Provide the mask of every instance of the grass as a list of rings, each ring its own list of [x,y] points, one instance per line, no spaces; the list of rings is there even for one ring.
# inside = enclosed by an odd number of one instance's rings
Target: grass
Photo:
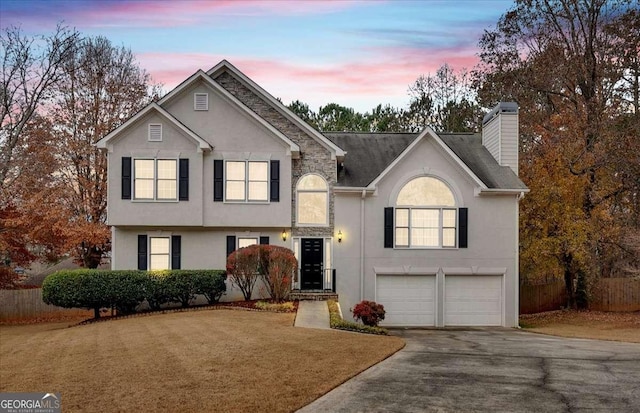
[[[309,403],[356,374],[389,356],[405,345],[400,338],[341,333],[337,331],[308,329],[292,327],[295,314],[222,310],[176,313],[130,318],[67,328],[65,323],[0,326],[0,392],[38,391],[61,392],[64,411],[112,411],[246,412],[251,411],[292,412]]]
[[[340,314],[337,303],[333,300],[328,300],[327,303],[330,315],[330,327],[334,329],[379,335],[388,335],[388,331],[386,329],[379,327],[373,327],[349,321],[343,320]]]
[[[520,316],[520,326],[528,331],[565,337],[583,338],[640,343],[640,312],[628,313],[622,313],[587,311],[561,310]]]

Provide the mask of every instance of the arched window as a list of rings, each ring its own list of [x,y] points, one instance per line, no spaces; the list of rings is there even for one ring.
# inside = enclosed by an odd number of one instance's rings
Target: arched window
[[[402,248],[449,248],[456,247],[457,217],[457,210],[454,196],[450,188],[441,180],[431,177],[418,177],[408,182],[400,191],[397,196],[395,212],[395,246]]]
[[[298,181],[297,188],[297,209],[296,213],[298,225],[328,225],[328,185],[322,176],[315,174],[309,174],[304,176]]]

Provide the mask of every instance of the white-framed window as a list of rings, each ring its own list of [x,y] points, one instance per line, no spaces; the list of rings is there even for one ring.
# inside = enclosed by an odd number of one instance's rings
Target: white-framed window
[[[237,249],[247,247],[251,245],[255,245],[259,243],[259,239],[256,237],[237,237]]]
[[[297,196],[296,209],[297,224],[311,226],[324,226],[328,225],[328,186],[324,178],[317,174],[309,174],[302,177],[298,182],[296,189]]]
[[[194,110],[197,111],[208,111],[209,107],[208,100],[208,93],[201,93],[197,92],[199,93],[194,93]]]
[[[166,270],[170,269],[170,253],[171,237],[150,237],[149,242],[149,270]]]
[[[177,200],[177,159],[134,159],[133,171],[134,179],[134,199],[139,200]]]
[[[394,218],[395,226],[395,246],[399,248],[455,248],[457,236],[457,209],[452,191],[443,181],[432,177],[418,177],[408,182],[400,191],[397,198]]]
[[[269,188],[269,161],[225,161],[225,200],[233,202],[268,202]]]
[[[162,124],[149,124],[148,127],[148,140],[152,142],[161,142],[163,138],[162,131]]]

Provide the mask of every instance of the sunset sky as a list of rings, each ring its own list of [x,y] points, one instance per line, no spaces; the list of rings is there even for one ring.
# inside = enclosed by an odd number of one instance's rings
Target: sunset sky
[[[445,61],[455,68],[472,69],[477,62],[478,40],[483,31],[493,27],[500,16],[510,8],[512,0],[343,1],[267,1],[193,0],[0,0],[0,27],[20,25],[27,34],[48,34],[61,21],[86,35],[107,37],[115,44],[131,48],[142,66],[168,91],[199,69],[208,70],[223,58],[228,60],[272,94],[287,103],[296,99],[309,103],[313,110],[332,101],[365,112],[381,102],[403,107],[409,102],[408,87],[420,74],[434,73]]]

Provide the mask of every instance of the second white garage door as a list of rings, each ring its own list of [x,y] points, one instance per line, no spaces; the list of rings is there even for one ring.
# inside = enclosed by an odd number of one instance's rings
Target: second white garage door
[[[435,276],[427,276],[417,275],[413,276],[399,275],[378,275],[376,287],[377,302],[383,305],[386,311],[385,320],[380,325],[395,326],[435,326]]]
[[[502,325],[502,309],[503,305],[502,298],[502,276],[461,276],[445,275],[445,298],[444,302],[445,320],[445,325],[452,326],[497,326]]]

